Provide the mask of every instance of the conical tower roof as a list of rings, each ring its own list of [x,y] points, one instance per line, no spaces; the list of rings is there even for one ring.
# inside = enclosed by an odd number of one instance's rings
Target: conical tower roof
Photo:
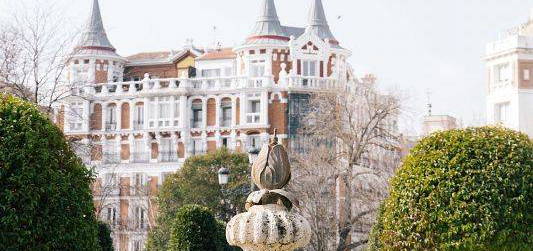
[[[106,32],[104,28],[101,14],[98,0],[93,0],[91,12],[88,22],[82,34],[81,39],[78,45],[78,48],[83,49],[106,50],[115,52],[116,50],[112,45],[109,40],[107,36]]]
[[[317,34],[320,38],[324,40],[329,39],[331,43],[339,44],[338,43],[331,31],[328,23],[326,17],[323,5],[321,0],[311,0],[312,2],[311,7],[309,11],[308,21],[308,25],[307,29],[309,29]]]
[[[285,33],[280,23],[277,13],[275,5],[274,0],[262,0],[261,11],[257,20],[254,28],[248,39],[266,38],[269,39],[276,39],[289,40]]]

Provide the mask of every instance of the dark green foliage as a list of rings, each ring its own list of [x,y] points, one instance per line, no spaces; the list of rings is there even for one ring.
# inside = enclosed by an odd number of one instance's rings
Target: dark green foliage
[[[169,246],[169,250],[176,251],[189,251],[202,250],[223,251],[228,250],[229,246],[225,240],[225,237],[221,239],[221,232],[224,228],[224,224],[217,222],[212,213],[208,208],[196,205],[186,205],[179,209],[175,217],[172,222]]]
[[[0,95],[0,250],[98,250],[98,228],[95,218],[93,202],[90,186],[92,175],[67,144],[62,133],[45,115],[41,114],[35,106],[12,97]]]
[[[533,196],[533,143],[527,136],[507,129],[490,127],[482,127],[436,133],[424,139],[413,149],[396,175],[392,180],[390,197],[383,203],[378,218],[370,237],[370,249],[375,250],[533,250],[531,236],[533,236],[532,206]]]
[[[169,224],[176,214],[179,208],[187,204],[196,204],[204,206],[219,215],[224,211],[220,203],[223,196],[220,185],[218,183],[218,170],[222,165],[230,170],[230,180],[227,186],[226,191],[225,199],[230,201],[234,208],[230,213],[235,214],[239,211],[243,211],[246,197],[249,193],[250,180],[249,173],[248,159],[246,154],[234,154],[223,148],[214,153],[192,157],[187,159],[182,167],[174,174],[167,177],[157,196],[157,200],[159,207],[159,212],[157,220],[157,226],[151,229],[149,235],[147,243],[147,249],[152,250],[166,250],[169,239],[170,228]]]
[[[110,227],[106,223],[102,222],[98,222],[99,228],[98,238],[99,240],[99,245],[102,251],[112,251],[114,250],[113,245],[113,240],[112,240]]]

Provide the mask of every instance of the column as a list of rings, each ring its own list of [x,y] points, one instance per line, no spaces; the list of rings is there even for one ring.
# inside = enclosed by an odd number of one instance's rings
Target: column
[[[128,135],[129,151],[129,162],[132,163],[134,162],[134,158],[135,150],[134,145],[135,139],[133,133],[131,133]]]
[[[189,113],[187,107],[188,107],[187,102],[187,96],[184,95],[179,97],[180,101],[180,113],[179,124],[181,129],[189,128],[188,123],[189,117]]]
[[[203,118],[202,123],[203,127],[201,128],[207,128],[207,100],[204,96],[204,98],[202,98],[202,114]]]
[[[234,127],[236,126],[237,110],[237,97],[233,96],[232,97],[231,99],[232,103],[232,117],[231,126]]]
[[[240,110],[241,114],[240,119],[240,124],[243,125],[247,123],[247,119],[246,114],[247,113],[248,101],[247,94],[245,93],[241,93],[240,106]]]
[[[107,102],[103,102],[105,103],[101,103],[102,107],[102,117],[101,121],[102,125],[101,126],[101,130],[104,131],[106,130],[106,126],[107,114],[107,108],[109,103]]]
[[[122,120],[121,116],[122,106],[122,102],[117,101],[116,104],[116,129],[117,131],[121,131],[122,127],[121,126],[121,120]]]
[[[171,160],[173,161],[177,161],[178,159],[178,145],[177,136],[174,131],[173,133],[172,131],[171,136]]]
[[[136,109],[135,105],[136,101],[134,100],[130,100],[129,103],[129,120],[130,130],[133,131],[134,131],[134,121],[136,117]]]
[[[149,98],[144,98],[143,100],[144,104],[144,108],[143,121],[144,119],[143,129],[145,129],[149,128],[149,113],[154,111],[150,111],[149,109],[150,105],[150,101]]]
[[[261,124],[267,124],[269,123],[268,112],[269,99],[267,90],[266,92],[265,90],[262,94],[261,92],[261,119],[260,117]]]
[[[216,102],[215,107],[216,118],[215,125],[216,128],[220,128],[221,125],[220,122],[222,118],[221,100],[220,96],[216,96],[215,101]]]

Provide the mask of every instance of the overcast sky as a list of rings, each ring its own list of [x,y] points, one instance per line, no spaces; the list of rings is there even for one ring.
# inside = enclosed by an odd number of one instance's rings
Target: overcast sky
[[[461,119],[467,125],[484,121],[485,113],[485,90],[486,72],[483,59],[485,44],[495,39],[501,31],[527,21],[533,1],[528,0],[323,0],[332,31],[343,47],[350,49],[354,53],[350,61],[357,74],[373,73],[377,76],[383,88],[393,87],[403,90],[410,96],[406,107],[412,112],[404,121],[403,128],[420,128],[421,116],[426,112],[427,90],[431,92],[434,114],[449,114]],[[210,44],[215,40],[221,41],[226,47],[241,43],[254,24],[262,0],[100,0],[104,23],[111,41],[121,55],[125,56],[144,51],[157,51],[181,48],[187,38],[193,38],[195,45],[201,47]],[[305,26],[307,10],[311,0],[275,0],[282,25]],[[59,6],[68,12],[68,23],[80,26],[87,17],[92,0],[57,0]],[[0,0],[0,10],[12,3],[20,0]],[[213,26],[218,27],[214,33]]]

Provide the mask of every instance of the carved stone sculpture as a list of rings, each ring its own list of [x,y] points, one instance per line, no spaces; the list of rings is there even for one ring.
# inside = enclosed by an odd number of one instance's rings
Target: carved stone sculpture
[[[237,215],[231,219],[227,226],[226,237],[230,245],[242,247],[245,251],[261,251],[265,250],[280,251],[290,251],[304,246],[309,243],[311,234],[310,226],[306,219],[292,211],[293,206],[298,206],[297,200],[288,192],[283,189],[291,179],[290,165],[288,155],[283,145],[279,144],[276,134],[269,145],[263,147],[252,167],[252,181],[262,190],[251,193],[246,202],[246,208],[247,212]]]

